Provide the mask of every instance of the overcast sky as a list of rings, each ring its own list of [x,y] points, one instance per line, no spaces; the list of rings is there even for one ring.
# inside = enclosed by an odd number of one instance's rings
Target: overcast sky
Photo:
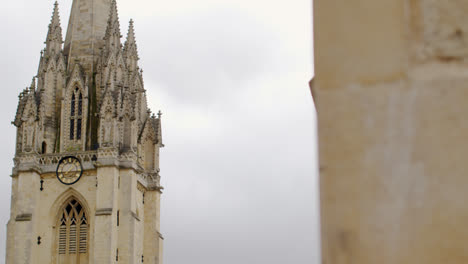
[[[164,264],[318,264],[318,230],[317,181],[315,117],[313,104],[307,84],[312,76],[312,9],[310,0],[118,0],[122,34],[126,37],[129,18],[134,18],[138,47],[151,109],[155,112],[161,108],[163,114],[163,141],[166,146],[161,152],[161,172],[164,191],[161,210],[162,230],[164,237]],[[0,264],[5,256],[6,224],[9,217],[12,159],[14,154],[15,128],[10,124],[15,114],[19,92],[26,87],[37,72],[39,53],[43,47],[53,7],[53,0],[16,0],[2,2],[3,7],[0,11],[0,26],[2,37],[0,42],[2,87],[0,122],[2,130],[0,160],[0,170],[4,173],[0,180]],[[59,0],[61,19],[65,37],[72,0]]]

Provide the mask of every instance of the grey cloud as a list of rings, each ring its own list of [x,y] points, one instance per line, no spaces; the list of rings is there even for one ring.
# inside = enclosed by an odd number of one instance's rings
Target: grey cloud
[[[167,187],[167,193],[174,192],[165,202],[163,213],[169,214],[168,218],[174,221],[164,222],[167,236],[166,244],[169,248],[167,252],[176,263],[183,263],[189,260],[193,263],[279,263],[314,263],[318,253],[312,246],[317,243],[316,194],[310,190],[315,183],[312,174],[316,169],[311,161],[315,158],[313,143],[311,112],[289,117],[292,113],[288,110],[271,108],[266,109],[260,104],[253,108],[260,113],[257,119],[248,118],[248,112],[231,113],[225,118],[233,118],[237,125],[223,128],[221,141],[208,131],[216,130],[208,125],[205,129],[208,134],[199,133],[199,139],[168,136],[166,141],[168,145],[163,162],[168,166],[163,171],[164,183]],[[215,126],[223,121],[216,120],[210,125]],[[179,245],[185,254],[178,254]],[[277,118],[265,117],[266,112]],[[181,201],[185,201],[185,206],[180,206]],[[183,165],[175,166],[183,160]],[[178,186],[174,190],[170,186]],[[173,232],[176,236],[171,238]],[[176,247],[170,247],[173,243]]]
[[[142,62],[145,67],[145,72],[151,72],[150,78],[163,86],[167,86],[169,94],[185,104],[201,104],[211,103],[218,99],[233,96],[242,89],[245,83],[255,79],[260,75],[270,72],[274,64],[282,63],[278,60],[276,53],[281,52],[281,47],[274,32],[266,30],[261,23],[240,10],[216,10],[199,14],[194,14],[190,16],[150,20],[155,24],[151,27],[152,34],[138,38],[140,46],[152,43],[149,54],[142,54]],[[138,32],[150,28],[145,21],[140,26]]]

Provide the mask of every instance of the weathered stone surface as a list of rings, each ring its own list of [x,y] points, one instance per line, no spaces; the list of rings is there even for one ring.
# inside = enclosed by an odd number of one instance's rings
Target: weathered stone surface
[[[104,37],[110,12],[111,0],[74,0],[73,4],[64,46],[64,54],[71,59],[75,58],[79,58],[85,65],[86,70],[91,70],[92,62],[95,63],[100,54],[100,49],[104,44]]]
[[[431,264],[468,262],[468,253],[465,246],[468,236],[468,229],[465,224],[468,220],[467,195],[465,188],[468,184],[467,171],[468,142],[465,137],[468,132],[468,88],[468,68],[463,62],[468,44],[464,40],[464,32],[460,39],[450,37],[459,28],[463,33],[468,25],[466,17],[468,5],[465,1],[411,1],[399,0],[379,1],[363,0],[350,3],[331,0],[316,0],[315,5],[315,64],[316,74],[313,86],[318,115],[322,240],[322,264],[345,264],[349,263],[370,264],[420,263]],[[422,60],[418,48],[422,45],[430,47],[431,53]],[[431,15],[432,19],[416,20]]]
[[[116,0],[74,0],[64,50],[57,2],[55,6],[46,41],[46,48],[41,54],[38,74],[27,89],[20,93],[17,111],[13,124],[17,127],[17,142],[12,179],[11,211],[8,226],[6,264],[38,263],[69,264],[141,263],[143,257],[145,263],[162,264],[162,239],[160,235],[159,216],[161,191],[159,169],[159,150],[163,147],[161,132],[161,114],[155,115],[148,109],[141,69],[138,65],[138,54],[133,23],[131,22],[126,44],[122,46]],[[83,172],[80,179],[71,185],[62,184],[57,178],[56,172],[60,160],[73,156],[80,161]],[[64,173],[79,177],[75,166],[62,167]]]
[[[468,48],[466,43],[468,42],[468,6],[465,0],[440,1],[434,0],[413,0],[410,7],[414,26],[412,30],[415,34],[420,36],[416,55],[421,59],[461,60],[465,60],[468,55]]]

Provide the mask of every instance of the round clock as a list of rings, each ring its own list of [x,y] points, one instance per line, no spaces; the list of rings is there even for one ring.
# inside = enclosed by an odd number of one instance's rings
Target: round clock
[[[68,156],[61,159],[57,167],[56,174],[60,182],[67,185],[71,185],[77,182],[80,178],[82,174],[83,170],[81,163],[79,159],[73,156]]]

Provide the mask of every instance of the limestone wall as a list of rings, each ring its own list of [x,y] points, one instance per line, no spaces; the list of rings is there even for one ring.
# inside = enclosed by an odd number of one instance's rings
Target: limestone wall
[[[88,245],[89,264],[116,263],[118,248],[118,255],[119,263],[140,263],[146,251],[149,252],[145,259],[145,263],[159,264],[159,209],[159,191],[148,191],[138,181],[138,175],[135,171],[127,169],[119,169],[111,166],[85,171],[78,182],[70,186],[62,184],[56,177],[55,173],[20,172],[13,176],[11,218],[8,224],[7,259],[6,264],[43,263],[58,263],[58,254],[57,235],[59,215],[65,202],[72,196],[79,200],[86,210],[88,222],[90,227]],[[149,217],[145,217],[145,204],[149,205],[152,209],[149,213]],[[149,237],[144,233],[149,231],[153,236]],[[143,204],[143,195],[146,191],[145,200]],[[39,236],[41,243],[37,244]],[[43,189],[41,190],[41,179]]]
[[[350,263],[369,264],[422,263],[429,264],[452,263],[468,263],[468,251],[466,251],[468,211],[467,204],[468,164],[465,160],[468,155],[468,118],[468,65],[465,60],[468,46],[465,35],[468,30],[468,4],[464,1],[402,0],[360,1],[315,0],[314,12],[315,34],[315,77],[313,90],[318,114],[322,241],[322,264],[346,264]]]

